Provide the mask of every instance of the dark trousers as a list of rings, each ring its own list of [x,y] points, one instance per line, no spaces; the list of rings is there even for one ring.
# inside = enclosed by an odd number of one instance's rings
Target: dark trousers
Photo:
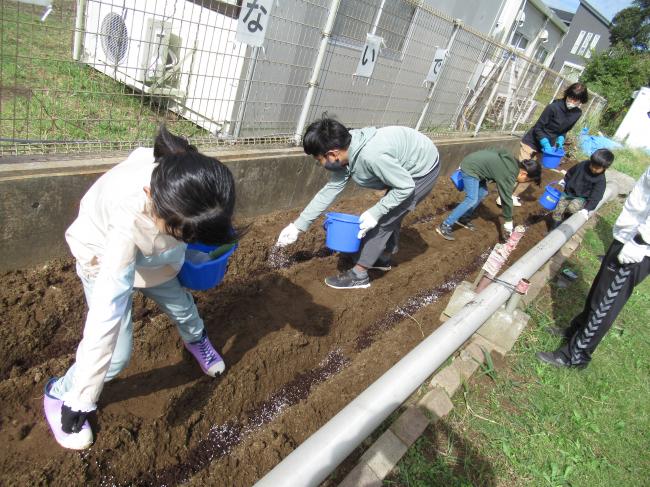
[[[650,257],[645,257],[641,263],[623,265],[618,262],[617,256],[624,244],[614,240],[610,246],[603,260],[599,271],[591,286],[583,311],[572,320],[567,336],[571,337],[568,343],[560,349],[567,361],[574,365],[585,364],[589,362],[594,351],[609,329],[631,295],[635,286],[643,281],[650,271]]]
[[[367,268],[372,267],[383,252],[390,253],[396,253],[398,249],[400,228],[403,218],[418,205],[431,191],[439,174],[441,166],[439,162],[429,173],[419,178],[414,179],[415,187],[413,193],[404,201],[390,211],[379,220],[378,225],[367,233],[362,242],[362,247],[358,257],[357,264]]]

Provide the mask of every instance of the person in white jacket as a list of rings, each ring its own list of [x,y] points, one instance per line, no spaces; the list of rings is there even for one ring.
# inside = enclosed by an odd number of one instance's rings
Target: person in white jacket
[[[50,379],[45,388],[44,407],[47,420],[58,444],[73,449],[88,448],[94,439],[86,416],[95,409],[104,384],[125,368],[131,356],[133,333],[131,312],[134,289],[139,288],[144,295],[154,300],[176,325],[183,342],[207,375],[214,376],[225,371],[224,361],[209,341],[191,294],[181,286],[176,276],[183,263],[187,243],[199,242],[213,246],[230,242],[238,238],[232,224],[235,196],[234,180],[230,170],[216,159],[201,154],[183,138],[172,135],[162,126],[152,148],[139,148],[97,180],[81,200],[78,217],[67,230],[66,239],[76,262],[77,272],[82,281],[89,310],[74,363],[63,377]]]
[[[613,233],[614,239],[603,260],[599,271],[590,289],[583,311],[572,320],[568,328],[549,328],[552,334],[564,336],[566,343],[555,352],[540,352],[536,354],[539,360],[558,367],[570,367],[583,368],[588,365],[596,348],[609,329],[631,295],[635,287],[644,280],[650,271],[650,167],[639,180],[626,200],[623,209],[614,226]]]

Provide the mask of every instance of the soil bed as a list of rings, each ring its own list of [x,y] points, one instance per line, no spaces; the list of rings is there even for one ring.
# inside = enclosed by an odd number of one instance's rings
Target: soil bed
[[[119,378],[105,386],[93,424],[97,440],[91,449],[80,453],[63,450],[53,441],[42,414],[42,388],[49,377],[62,374],[73,361],[86,311],[81,284],[75,274],[72,260],[52,261],[43,267],[0,274],[0,336],[3,349],[0,358],[0,440],[4,445],[0,454],[0,485],[175,485],[181,483],[250,486],[437,327],[438,317],[458,281],[473,278],[499,235],[501,210],[495,206],[495,186],[477,214],[476,231],[456,230],[456,242],[445,241],[434,231],[450,207],[462,198],[446,177],[439,180],[432,195],[404,220],[400,249],[392,271],[371,273],[372,287],[363,290],[343,291],[326,288],[322,279],[350,266],[350,258],[323,249],[324,233],[318,222],[288,250],[288,260],[269,259],[269,252],[281,228],[298,215],[297,211],[271,214],[253,220],[251,230],[233,256],[225,281],[216,289],[194,294],[212,342],[222,351],[228,367],[223,378],[206,378],[184,350],[172,323],[150,302],[137,293],[134,311],[134,351],[131,363]],[[523,195],[523,208],[515,208],[515,222],[530,225],[511,262],[547,234],[542,208],[535,202],[543,187],[530,189]],[[333,209],[357,214],[371,206],[381,193],[368,193],[360,198],[338,202]],[[549,183],[556,174],[545,174],[545,183]]]

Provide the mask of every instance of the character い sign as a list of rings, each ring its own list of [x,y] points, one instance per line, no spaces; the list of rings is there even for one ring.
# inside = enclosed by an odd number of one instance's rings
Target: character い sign
[[[275,0],[244,0],[241,10],[237,25],[236,40],[249,45],[259,47],[263,45],[272,8]]]
[[[383,42],[383,38],[372,34],[367,34],[367,39],[362,51],[360,59],[356,69],[355,75],[367,78],[371,78],[376,62],[378,58],[381,46]]]

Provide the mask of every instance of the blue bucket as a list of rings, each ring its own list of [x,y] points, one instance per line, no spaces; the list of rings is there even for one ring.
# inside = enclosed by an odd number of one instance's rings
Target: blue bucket
[[[187,288],[198,290],[204,290],[212,288],[221,282],[225,275],[229,258],[235,250],[237,246],[235,246],[222,255],[215,259],[201,262],[193,262],[186,259],[177,277],[181,285]],[[206,260],[208,254],[216,249],[216,246],[205,245],[198,243],[188,245],[187,250],[206,254]]]
[[[327,213],[323,227],[326,231],[326,246],[332,250],[340,252],[353,253],[359,251],[361,240],[357,237],[360,230],[359,216],[340,213]]]
[[[565,151],[561,148],[554,147],[549,151],[543,149],[542,156],[542,163],[543,167],[551,169],[557,168],[560,164],[561,160],[565,155]]]
[[[452,173],[450,177],[451,180],[454,185],[458,191],[463,191],[464,189],[464,182],[462,177],[462,173],[460,169],[458,169]]]
[[[552,183],[547,185],[543,194],[539,199],[539,204],[544,208],[551,211],[555,209],[561,197],[562,192],[551,186],[556,183]]]

